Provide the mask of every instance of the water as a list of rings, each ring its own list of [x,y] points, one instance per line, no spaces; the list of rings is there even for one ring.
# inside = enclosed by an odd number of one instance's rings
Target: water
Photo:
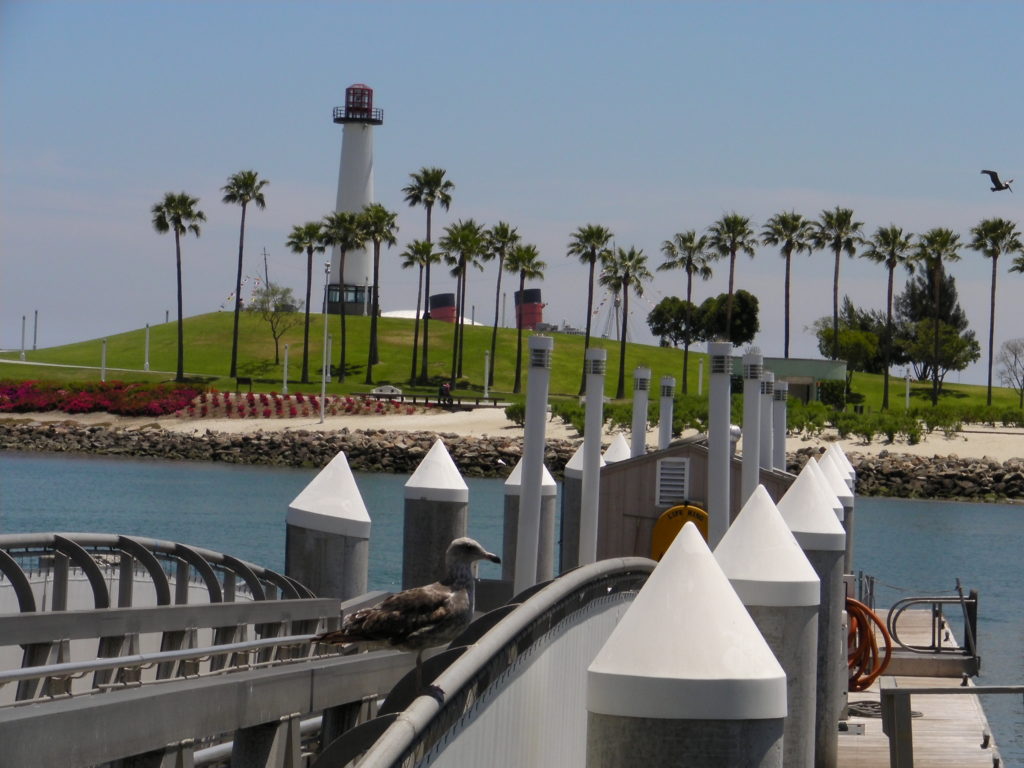
[[[283,572],[285,512],[290,501],[311,481],[317,471],[165,461],[0,452],[0,533],[66,531],[118,533],[185,542],[226,553]],[[854,567],[877,577],[876,604],[886,606],[903,596],[952,592],[957,577],[966,589],[980,590],[979,646],[983,661],[979,684],[1024,684],[1024,598],[1020,555],[1024,532],[1024,506],[857,499]],[[402,526],[405,476],[357,474],[356,480],[372,518],[370,588],[395,589],[400,582]],[[502,481],[470,479],[470,534],[492,551],[501,552],[503,493]],[[998,696],[984,702],[1005,766],[1024,768],[1024,705],[1019,697]],[[500,566],[481,562],[481,576],[498,578]]]

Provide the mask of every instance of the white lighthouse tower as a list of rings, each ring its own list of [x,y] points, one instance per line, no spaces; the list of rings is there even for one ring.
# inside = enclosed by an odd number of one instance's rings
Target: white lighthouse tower
[[[374,201],[373,168],[373,127],[383,123],[383,111],[373,107],[373,90],[365,84],[354,84],[346,89],[344,106],[333,108],[333,123],[344,125],[335,211],[358,212]],[[331,254],[331,276],[337,276],[338,282],[331,284],[328,290],[329,313],[341,311],[342,305],[347,314],[364,314],[370,303],[367,293],[372,283],[372,254],[366,249],[346,252],[344,275],[340,269],[340,251],[335,246]]]

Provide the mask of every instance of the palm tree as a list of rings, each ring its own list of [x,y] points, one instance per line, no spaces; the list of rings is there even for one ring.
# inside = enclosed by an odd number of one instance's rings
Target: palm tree
[[[481,268],[477,260],[484,250],[485,236],[485,229],[472,219],[459,221],[445,228],[445,233],[439,242],[446,262],[451,268],[451,274],[457,278],[456,293],[456,311],[451,374],[452,382],[462,375],[462,358],[466,288],[468,275],[468,267],[472,265]]]
[[[581,263],[587,264],[589,268],[588,287],[588,294],[584,348],[584,364],[581,368],[581,381],[579,394],[584,394],[586,377],[585,369],[586,351],[589,347],[593,309],[595,268],[599,258],[603,262],[606,257],[611,255],[607,247],[613,236],[611,231],[604,227],[592,224],[588,224],[578,228],[571,236],[570,242],[567,248],[567,255],[577,257]]]
[[[184,361],[182,291],[181,252],[180,237],[191,232],[198,238],[200,234],[199,222],[206,222],[205,214],[197,208],[199,200],[184,192],[176,193],[167,192],[162,201],[152,206],[152,223],[157,232],[162,234],[173,230],[175,239],[177,290],[177,360],[176,381],[184,381]]]
[[[244,170],[231,175],[222,190],[223,194],[222,202],[228,204],[239,204],[241,208],[241,217],[235,297],[231,360],[229,377],[237,377],[237,356],[241,299],[240,295],[243,267],[243,260],[246,208],[250,202],[260,209],[265,209],[265,199],[262,190],[270,181],[258,178],[258,173],[253,170]]]
[[[403,269],[419,267],[415,320],[414,325],[414,342],[410,380],[410,384],[414,384],[417,376],[418,335],[421,306],[424,269],[434,262],[439,260],[440,255],[433,252],[431,243],[424,240],[415,240],[408,244],[402,255],[403,260],[401,265]]]
[[[665,261],[657,267],[658,271],[682,269],[686,275],[686,299],[689,311],[692,304],[692,283],[694,276],[706,281],[713,275],[710,263],[714,258],[709,249],[708,237],[698,235],[693,229],[673,235],[672,239],[663,242],[661,248]],[[690,344],[688,338],[684,343],[684,355],[682,381],[682,394],[688,393],[688,352]],[[692,323],[692,317],[687,316],[688,325]]]
[[[646,265],[647,258],[643,251],[630,246],[628,250],[619,247],[614,255],[606,263],[599,281],[604,285],[621,290],[622,297],[622,331],[620,341],[620,353],[618,381],[616,399],[625,397],[625,353],[628,330],[628,301],[630,289],[638,296],[643,296],[643,283],[651,279],[652,275]]]
[[[794,211],[777,213],[766,222],[762,229],[761,240],[764,245],[779,247],[785,262],[784,295],[784,357],[789,359],[791,302],[790,297],[791,275],[791,261],[793,253],[811,252],[813,247],[811,240],[813,229],[813,223]]]
[[[454,183],[444,178],[446,171],[436,167],[423,167],[418,172],[411,174],[412,182],[402,189],[406,202],[411,206],[422,205],[426,210],[426,242],[431,243],[432,210],[435,204],[440,205],[442,209],[448,210],[451,202],[451,193],[455,187]],[[427,263],[424,275],[424,304],[422,354],[420,379],[423,384],[428,382],[428,334],[430,314],[429,307],[431,265]]]
[[[397,243],[397,213],[388,210],[378,202],[363,207],[360,217],[363,232],[366,238],[372,242],[374,247],[373,268],[373,282],[371,308],[369,350],[365,384],[373,384],[372,366],[379,362],[377,335],[379,308],[379,274],[381,245],[386,244],[390,247]]]
[[[305,315],[303,345],[303,355],[301,377],[301,383],[309,384],[309,340],[310,308],[313,254],[317,252],[321,253],[325,251],[325,246],[323,242],[323,227],[321,222],[311,221],[301,225],[294,225],[286,244],[293,253],[307,253],[306,279]]]
[[[981,253],[992,260],[992,269],[990,307],[990,318],[988,352],[987,405],[992,405],[992,375],[997,275],[997,264],[999,256],[1004,253],[1024,253],[1024,245],[1021,240],[1021,232],[1017,230],[1015,222],[1000,218],[983,220],[970,230],[974,238],[968,247]]]
[[[855,255],[857,245],[861,242],[859,236],[863,222],[853,221],[853,210],[837,206],[833,211],[823,210],[818,220],[814,225],[812,240],[815,249],[827,248],[833,251],[835,260],[834,265],[833,298],[833,350],[832,359],[839,359],[839,333],[838,329],[840,256],[844,251],[851,257]]]
[[[911,269],[909,262],[913,236],[904,234],[903,230],[891,223],[888,227],[879,227],[871,238],[865,243],[868,247],[860,256],[885,265],[888,273],[886,319],[886,332],[883,349],[884,359],[884,378],[882,410],[889,410],[889,382],[891,359],[891,344],[893,336],[892,315],[895,269],[901,265]]]
[[[756,235],[751,227],[749,218],[733,212],[725,215],[708,228],[710,247],[721,257],[728,257],[730,266],[729,272],[726,317],[726,327],[731,328],[734,288],[735,258],[740,251],[753,258],[755,252],[754,247],[757,243]]]
[[[338,374],[340,382],[346,379],[347,360],[347,347],[346,304],[344,278],[347,252],[358,250],[364,247],[367,237],[363,230],[362,218],[356,213],[343,211],[329,214],[324,218],[321,239],[324,247],[337,247],[339,251],[339,269],[338,273],[340,330],[340,354]]]
[[[510,272],[519,274],[519,287],[520,303],[516,308],[517,344],[515,375],[513,389],[513,393],[518,394],[521,390],[522,314],[522,299],[526,279],[542,280],[546,264],[540,260],[538,251],[536,246],[531,244],[515,244],[507,255],[506,268]]]
[[[489,387],[494,385],[494,374],[496,351],[496,341],[498,324],[502,274],[505,270],[505,261],[511,249],[520,242],[520,237],[517,232],[516,228],[501,220],[485,233],[484,249],[480,256],[485,262],[496,258],[498,263],[495,298],[495,308],[491,342],[489,365],[487,373]]]
[[[944,262],[959,261],[960,236],[947,228],[934,228],[919,237],[916,250],[911,262],[921,264],[931,278],[933,287],[933,325],[932,406],[937,405],[939,386],[939,343],[941,286],[944,274]]]

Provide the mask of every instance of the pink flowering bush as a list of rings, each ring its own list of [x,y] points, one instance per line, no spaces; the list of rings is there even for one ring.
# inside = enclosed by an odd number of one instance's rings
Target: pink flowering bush
[[[158,416],[175,413],[185,408],[201,394],[196,388],[175,384],[126,383],[117,381],[97,383],[66,383],[31,381],[0,381],[0,412],[60,411],[71,414],[93,412],[107,412],[112,414],[130,416]]]

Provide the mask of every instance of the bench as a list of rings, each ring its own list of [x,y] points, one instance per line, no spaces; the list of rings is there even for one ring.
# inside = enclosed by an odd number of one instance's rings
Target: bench
[[[248,390],[251,394],[253,382],[251,377],[236,377],[236,394],[239,393],[241,386],[248,386]]]

